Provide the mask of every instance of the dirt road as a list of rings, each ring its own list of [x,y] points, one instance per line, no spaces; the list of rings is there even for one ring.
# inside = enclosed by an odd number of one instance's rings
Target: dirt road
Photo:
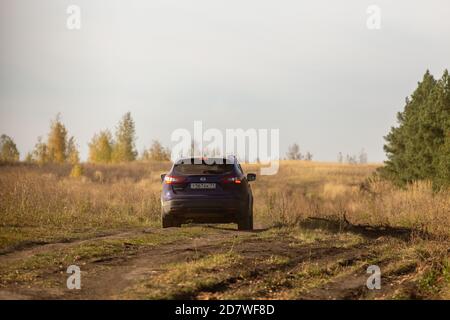
[[[179,229],[173,228],[163,230],[158,228],[130,230],[79,241],[36,245],[0,255],[0,299],[233,299],[359,299],[411,297],[416,290],[413,283],[417,267],[416,261],[408,255],[406,244],[410,235],[401,231],[346,228],[335,224],[314,222],[295,228],[260,228],[252,232],[237,232],[234,226],[187,226]],[[382,290],[368,290],[365,283],[370,274],[366,273],[367,267],[374,264],[382,269]],[[81,290],[68,290],[66,284],[68,276],[66,270],[69,265],[78,265],[81,270]]]

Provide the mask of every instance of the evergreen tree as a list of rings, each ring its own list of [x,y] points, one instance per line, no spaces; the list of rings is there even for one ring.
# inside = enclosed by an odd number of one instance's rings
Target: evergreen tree
[[[441,95],[439,101],[437,114],[439,115],[438,120],[442,133],[441,137],[442,137],[441,143],[438,147],[438,155],[435,159],[434,164],[436,168],[436,180],[438,185],[443,185],[450,186],[450,77],[447,69],[439,82],[441,89]]]
[[[432,180],[436,186],[449,184],[448,173],[448,166],[449,150],[447,142],[450,131],[449,124],[450,112],[449,77],[446,70],[441,79],[436,81],[428,70],[409,99],[407,97],[404,111],[397,114],[399,126],[391,128],[390,132],[385,138],[387,143],[384,148],[388,158],[385,167],[380,170],[382,174],[399,184],[403,184],[422,179]]]
[[[135,139],[136,141],[135,132],[135,125],[130,112],[128,112],[123,116],[116,129],[116,140],[113,149],[112,158],[114,162],[128,162],[136,160],[137,152],[135,146]]]
[[[13,162],[19,161],[19,157],[20,155],[18,151],[17,147],[13,140],[8,136],[4,134],[0,136],[0,161],[4,161]]]

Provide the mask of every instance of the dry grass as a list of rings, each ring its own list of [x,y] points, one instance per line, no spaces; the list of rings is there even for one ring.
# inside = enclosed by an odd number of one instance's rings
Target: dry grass
[[[438,192],[433,192],[431,183],[424,181],[413,184],[404,189],[399,189],[387,181],[383,181],[373,176],[377,165],[353,165],[326,163],[314,163],[299,161],[285,161],[281,163],[279,173],[275,176],[260,176],[254,185],[255,203],[256,210],[259,217],[269,223],[281,225],[293,225],[309,217],[319,217],[345,221],[355,224],[386,227],[396,227],[409,228],[420,232],[445,237],[450,236],[450,190]],[[247,171],[256,171],[257,166],[247,166]]]
[[[157,223],[160,211],[159,190],[160,172],[170,167],[168,163],[136,163],[131,165],[103,166],[84,165],[84,175],[78,178],[69,177],[72,169],[68,166],[0,166],[0,249],[9,246],[28,241],[38,242],[56,239],[75,238],[86,233],[92,233],[141,226],[147,226]]]
[[[136,163],[121,165],[83,165],[82,176],[77,178],[70,177],[72,168],[68,166],[0,165],[0,248],[31,241],[50,241],[55,239],[76,237],[89,233],[155,225],[159,223],[160,206],[159,201],[160,175],[170,167],[169,163],[160,162],[146,163]],[[256,221],[271,225],[294,225],[309,217],[322,217],[347,220],[352,223],[376,226],[406,227],[445,237],[450,233],[450,191],[433,193],[430,183],[421,182],[404,189],[398,189],[387,182],[371,178],[378,165],[352,165],[295,161],[282,161],[278,175],[260,176],[253,185]],[[245,165],[246,172],[259,172],[257,165]]]

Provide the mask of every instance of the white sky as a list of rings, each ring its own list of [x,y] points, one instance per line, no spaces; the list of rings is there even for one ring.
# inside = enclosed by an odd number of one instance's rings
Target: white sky
[[[344,1],[252,0],[135,0],[131,1],[91,0],[0,0],[0,132],[10,135],[16,142],[22,155],[31,150],[38,137],[47,135],[50,120],[59,112],[70,133],[77,138],[84,159],[87,155],[87,144],[94,133],[107,128],[113,129],[123,113],[130,110],[136,122],[139,152],[155,138],[170,146],[170,134],[177,128],[193,129],[193,120],[203,120],[205,128],[279,128],[283,155],[290,143],[298,142],[303,151],[312,151],[315,159],[335,161],[338,152],[355,154],[365,147],[371,162],[384,160],[383,137],[395,122],[395,114],[403,108],[404,98],[410,94],[427,68],[438,78],[450,62],[450,4],[449,0],[413,1],[409,0],[383,1],[348,0]],[[70,3],[81,7],[81,30],[66,29],[67,7]],[[367,7],[373,3],[381,8],[381,30],[367,30]]]

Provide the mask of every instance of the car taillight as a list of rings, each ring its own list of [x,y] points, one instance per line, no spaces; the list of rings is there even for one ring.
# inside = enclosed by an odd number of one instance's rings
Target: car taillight
[[[165,175],[164,182],[166,184],[178,184],[183,183],[186,179],[187,178],[177,176],[173,176],[167,175],[166,177]]]
[[[223,184],[224,183],[228,183],[241,184],[242,182],[242,181],[239,177],[235,176],[227,176],[222,179]]]

